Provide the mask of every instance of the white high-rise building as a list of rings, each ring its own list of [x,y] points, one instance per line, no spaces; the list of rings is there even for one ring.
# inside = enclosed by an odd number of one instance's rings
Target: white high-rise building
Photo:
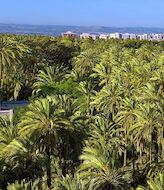
[[[99,39],[103,39],[107,40],[109,38],[109,34],[100,34]]]
[[[149,35],[147,34],[141,34],[143,35],[138,35],[139,39],[142,40],[148,40],[149,39]]]
[[[130,34],[129,33],[126,33],[122,34],[122,38],[125,39],[123,40],[130,39]]]
[[[137,35],[135,34],[130,34],[130,39],[137,39]]]
[[[116,32],[117,33],[110,33],[109,37],[115,39],[121,39],[122,37],[122,35],[121,34]]]
[[[82,39],[90,38],[92,36],[88,33],[82,33],[80,36],[81,40]]]

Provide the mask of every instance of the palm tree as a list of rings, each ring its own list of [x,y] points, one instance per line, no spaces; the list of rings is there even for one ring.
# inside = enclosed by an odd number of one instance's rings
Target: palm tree
[[[94,128],[91,128],[91,136],[87,142],[86,140],[86,145],[83,150],[83,152],[80,158],[83,162],[80,166],[79,172],[81,177],[88,180],[89,183],[93,183],[93,189],[97,190],[100,189],[104,190],[111,189],[122,189],[127,188],[127,184],[126,179],[122,176],[124,176],[124,173],[122,169],[117,167],[117,161],[119,153],[118,147],[120,146],[121,148],[121,140],[115,135],[119,132],[115,129],[115,126],[111,124],[108,120],[104,120],[104,119],[100,117],[96,118],[96,125],[94,125]]]
[[[135,141],[137,150],[141,150],[140,149],[143,145],[141,144],[147,144],[147,146],[144,145],[144,148],[146,152],[147,156],[147,162],[153,163],[151,162],[155,160],[157,161],[158,159],[158,148],[156,147],[157,143],[157,138],[159,134],[158,132],[159,132],[162,126],[161,119],[161,114],[157,109],[157,107],[153,104],[149,102],[150,103],[140,104],[138,109],[136,109],[135,114],[137,118],[136,122],[132,129],[134,138],[134,143]],[[151,154],[155,151],[156,152],[154,156]]]
[[[149,189],[154,190],[163,190],[164,188],[164,175],[161,171],[161,173],[158,173],[154,178],[153,176],[149,177],[147,181],[148,187]],[[145,190],[145,188],[143,187],[138,187],[137,190]]]
[[[89,75],[92,71],[92,69],[94,66],[98,61],[98,55],[94,54],[96,53],[91,49],[87,50],[83,51],[85,52],[81,52],[81,54],[74,58],[74,69],[79,72],[82,76],[88,76],[88,73]]]
[[[68,128],[70,124],[66,119],[64,116],[64,110],[58,108],[58,104],[57,100],[52,98],[53,97],[47,97],[49,98],[39,99],[35,101],[30,104],[27,111],[24,116],[23,116],[19,125],[20,130],[19,133],[22,136],[30,136],[37,135],[39,142],[45,146],[45,151],[47,158],[47,166],[46,164],[47,172],[47,184],[50,189],[51,185],[51,155],[53,154],[55,146],[58,140],[58,130],[59,132],[62,127]]]
[[[41,189],[48,190],[48,187],[46,185],[42,184],[40,189],[38,185],[39,184],[39,180],[37,180],[33,182],[28,182],[24,180],[20,181],[22,182],[16,181],[15,183],[11,184],[8,185],[7,190],[39,190]]]
[[[0,117],[0,156],[4,158],[6,155],[7,157],[7,152],[6,152],[8,149],[9,144],[18,136],[18,132],[17,128],[13,125],[12,121],[7,117]]]
[[[128,98],[126,98],[124,99],[119,112],[117,114],[115,118],[115,122],[123,128],[124,133],[123,137],[124,136],[125,143],[124,158],[124,166],[126,166],[127,162],[127,151],[128,143],[130,135],[130,131],[134,124],[135,124],[135,120],[136,116],[135,113],[136,105],[136,101],[132,99]]]
[[[81,92],[85,99],[84,102],[85,100],[84,105],[85,103],[85,108],[87,116],[90,116],[91,114],[91,98],[94,92],[94,86],[91,81],[90,79],[89,81],[85,81],[81,82],[80,83],[78,87],[78,90]]]
[[[69,167],[69,171],[74,171],[79,161],[79,156],[81,153],[84,138],[86,138],[86,133],[87,135],[88,128],[86,127],[88,122],[87,118],[84,113],[80,110],[80,106],[76,103],[78,103],[76,99],[71,98],[71,96],[65,95],[60,95],[57,97],[59,102],[59,107],[63,109],[64,111],[64,117],[66,117],[70,124],[70,127],[61,129],[60,137],[61,141],[60,146],[60,155],[61,155],[60,159],[63,159],[62,175],[64,176],[68,173],[68,169]]]
[[[62,177],[62,179],[60,181],[61,190],[92,190],[93,188],[90,184],[88,188],[87,185],[89,184],[86,184],[86,182],[79,178],[81,177],[77,174],[73,175],[75,176],[67,175],[64,177]]]
[[[19,63],[22,57],[25,52],[28,52],[28,48],[24,45],[21,43],[19,43],[12,38],[6,35],[0,37],[0,82],[1,89],[4,83],[4,77],[6,77],[7,73],[8,66],[9,67],[15,69],[16,67],[16,63]]]
[[[36,81],[33,85],[34,91],[32,92],[37,94],[41,92],[41,94],[45,95],[50,94],[54,91],[56,86],[56,82],[59,82],[63,78],[65,70],[63,66],[58,67],[54,67],[50,66],[51,67],[46,67],[45,70],[40,70],[37,77],[36,76]]]
[[[112,68],[111,66],[106,64],[100,63],[101,64],[97,64],[93,69],[93,72],[95,73],[91,74],[91,77],[96,78],[98,77],[100,81],[99,86],[101,86],[109,84],[110,76]]]
[[[120,92],[119,85],[117,84],[112,84],[107,86],[106,86],[101,89],[99,93],[98,91],[95,96],[92,99],[91,105],[96,108],[97,111],[100,112],[104,113],[109,116],[112,120],[115,114],[116,115],[119,109],[121,101],[122,101],[121,94],[121,90]]]

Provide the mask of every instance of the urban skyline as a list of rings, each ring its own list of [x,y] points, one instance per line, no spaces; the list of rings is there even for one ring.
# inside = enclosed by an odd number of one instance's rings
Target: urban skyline
[[[99,34],[95,35],[97,34],[87,33],[83,33],[79,35],[73,32],[69,31],[66,32],[61,34],[61,36],[66,37],[72,38],[76,38],[80,37],[81,39],[92,38],[94,40],[99,39],[97,38],[102,39],[106,39],[104,40],[111,39],[121,39],[125,40],[130,39],[142,40],[146,40],[159,41],[164,40],[164,32],[163,34],[157,33],[148,34],[146,33],[142,34],[128,33],[121,33],[117,32],[113,33],[103,33]]]

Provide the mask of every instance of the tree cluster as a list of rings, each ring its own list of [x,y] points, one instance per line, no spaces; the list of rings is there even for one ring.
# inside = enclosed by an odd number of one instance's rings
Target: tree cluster
[[[31,102],[27,107],[16,109],[12,122],[7,118],[0,118],[0,189],[9,190],[44,190],[48,189],[57,190],[138,190],[144,189],[164,190],[164,63],[164,47],[163,42],[153,42],[129,40],[125,41],[117,40],[73,40],[66,38],[60,38],[40,36],[11,36],[1,35],[0,40],[0,90],[1,100],[20,100],[27,99]]]

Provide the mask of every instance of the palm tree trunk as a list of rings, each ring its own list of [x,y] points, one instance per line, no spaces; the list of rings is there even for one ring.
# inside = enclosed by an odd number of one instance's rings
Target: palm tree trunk
[[[86,108],[87,106],[86,110],[87,108],[87,115],[90,116],[90,95],[88,93],[87,98],[87,103]]]
[[[42,177],[39,177],[38,188],[38,190],[43,190],[42,187]]]
[[[51,164],[50,151],[48,146],[47,148],[47,152],[46,150],[47,154],[47,184],[48,188],[51,188]]]
[[[158,162],[158,157],[159,149],[157,139],[157,131],[156,127],[153,131],[152,139],[153,143],[154,153],[154,160],[157,164]]]
[[[127,137],[128,139],[127,134],[127,126],[125,129],[125,144],[124,157],[124,161],[123,166],[126,166],[127,162],[127,147],[128,141]]]

